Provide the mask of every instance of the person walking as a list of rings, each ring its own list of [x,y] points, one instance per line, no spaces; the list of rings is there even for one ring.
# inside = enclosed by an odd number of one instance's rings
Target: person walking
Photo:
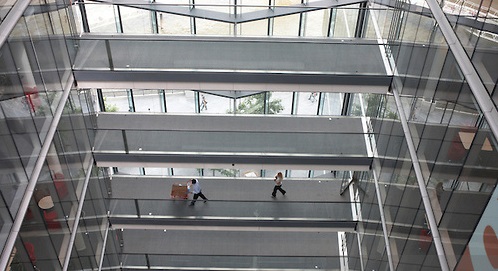
[[[310,100],[313,104],[316,100],[317,94],[317,92],[311,92],[309,97],[308,100]]]
[[[276,196],[277,190],[281,192],[284,196],[286,193],[286,192],[283,188],[282,190],[283,176],[282,172],[278,172],[275,177],[274,179],[275,185],[272,193],[272,197],[275,198]]]
[[[192,179],[191,182],[190,190],[193,195],[193,199],[190,204],[190,206],[194,206],[196,201],[198,197],[201,197],[204,201],[206,203],[208,199],[202,192],[202,190],[198,180],[196,179]]]
[[[207,110],[207,100],[206,100],[204,95],[202,95],[201,108],[200,107],[201,112],[203,110]]]

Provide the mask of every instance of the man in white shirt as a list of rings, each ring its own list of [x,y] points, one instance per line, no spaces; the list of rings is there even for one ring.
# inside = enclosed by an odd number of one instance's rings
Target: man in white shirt
[[[190,204],[190,206],[196,205],[195,204],[195,203],[198,197],[201,197],[204,201],[205,203],[208,200],[202,192],[202,190],[198,180],[196,179],[192,179],[191,181],[190,192],[193,193],[193,199]]]

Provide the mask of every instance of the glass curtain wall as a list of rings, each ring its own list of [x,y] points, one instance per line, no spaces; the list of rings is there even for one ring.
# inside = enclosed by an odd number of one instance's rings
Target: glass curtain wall
[[[130,2],[125,6],[114,5],[109,1],[90,1],[80,2],[76,4],[86,7],[75,11],[85,14],[79,17],[82,25],[88,24],[90,33],[156,34],[169,35],[237,36],[261,36],[290,37],[303,36],[311,38],[350,38],[355,37],[355,32],[359,11],[360,4],[345,5],[335,8],[314,7],[314,1],[304,1],[299,0],[285,1],[269,1],[265,0],[237,1],[220,0],[212,1],[167,1],[159,0],[145,7],[139,2]],[[271,10],[280,15],[273,18],[268,18],[267,10]],[[230,22],[234,18],[250,18],[236,23]],[[202,14],[202,18],[193,14],[193,10]],[[302,10],[294,9],[301,6]]]
[[[389,41],[389,49],[399,74],[401,100],[414,142],[431,203],[450,269],[454,268],[459,261],[496,184],[496,162],[497,155],[496,141],[489,129],[455,60],[434,21],[422,13],[409,12],[407,8],[391,9],[376,5],[375,13],[382,36]],[[375,132],[380,166],[379,179],[383,205],[388,226],[390,244],[393,251],[395,267],[402,270],[439,270],[439,264],[413,168],[399,120],[395,117],[396,113],[392,97],[387,96],[372,125]],[[474,34],[481,31],[461,31],[462,27],[458,23],[455,28],[461,39],[478,70],[484,83],[493,81],[487,74],[495,74],[496,65],[487,65],[482,57],[486,51],[466,40],[481,40]],[[372,182],[360,183],[359,194],[362,198],[363,218],[374,220],[379,218],[378,210],[364,210],[367,202],[374,204],[376,200],[362,195],[363,191],[373,191]],[[370,256],[364,255],[367,268],[377,269],[384,263],[377,260],[379,255]],[[366,235],[376,236],[380,226],[364,225]],[[462,10],[462,5],[473,5],[469,3],[456,5],[450,1],[444,5]],[[458,22],[466,23],[461,13]],[[495,89],[494,84],[487,83],[489,89]],[[497,45],[491,41],[487,47]],[[448,14],[449,19],[455,19]]]
[[[8,270],[62,270],[64,258],[68,254],[67,246],[75,219],[82,186],[90,164],[91,150],[93,136],[90,128],[93,122],[89,114],[94,112],[90,92],[73,90],[67,99],[62,99],[62,95],[68,84],[72,83],[70,56],[76,47],[67,43],[65,37],[80,32],[73,20],[73,9],[68,7],[62,2],[41,3],[34,0],[30,7],[31,12],[24,13],[0,50],[0,102],[1,148],[0,152],[1,168],[0,179],[1,203],[0,242],[5,250],[5,243],[17,213],[25,211],[24,219],[12,251],[2,251],[11,255],[8,265]],[[70,269],[76,270],[96,268],[95,256],[100,252],[98,247],[103,241],[100,230],[105,212],[103,196],[99,189],[87,194],[90,203],[84,207],[85,215],[77,233]],[[44,147],[48,150],[35,186],[35,189],[27,210],[18,209],[31,176],[35,171],[35,167]],[[54,115],[58,107],[63,107],[60,121],[55,123]],[[47,138],[49,129],[54,124],[57,128],[53,138]]]
[[[6,148],[0,151],[4,167],[2,171],[2,234],[9,231],[17,207],[42,146],[57,106],[62,102],[66,106],[36,190],[49,195],[54,206],[45,209],[36,195],[32,199],[20,236],[16,244],[13,264],[32,270],[36,264],[39,269],[60,270],[62,262],[57,260],[69,235],[80,191],[76,190],[87,170],[86,158],[92,144],[92,121],[87,114],[97,109],[110,112],[233,114],[270,114],[341,115],[345,94],[333,93],[269,92],[234,98],[188,90],[137,90],[133,89],[99,90],[73,91],[67,101],[60,101],[66,75],[70,70],[69,55],[73,54],[76,47],[68,47],[60,34],[71,35],[81,25],[92,33],[107,33],[185,35],[262,36],[289,37],[353,37],[358,15],[358,4],[338,8],[286,13],[288,2],[277,1],[272,5],[265,1],[256,1],[233,8],[228,1],[220,1],[217,7],[206,7],[216,3],[196,1],[196,9],[206,12],[206,19],[189,17],[191,7],[187,1],[157,2],[155,10],[141,9],[132,6],[124,7],[88,1],[72,8],[59,8],[57,12],[29,15],[22,18],[1,50],[0,60],[2,94],[0,103],[1,135]],[[458,262],[496,183],[496,142],[473,99],[471,92],[433,19],[423,12],[413,12],[404,8],[391,8],[373,4],[375,16],[367,16],[366,36],[376,37],[372,27],[373,22],[379,24],[381,37],[389,41],[389,51],[398,71],[403,109],[408,120],[419,160],[451,269]],[[354,94],[350,114],[371,117],[380,164],[379,175],[382,199],[396,270],[440,270],[405,139],[393,97],[389,95]],[[470,24],[469,20],[496,24],[496,4],[492,1],[474,3],[445,1],[443,8],[494,101],[498,101],[496,92],[497,60],[491,49],[496,47],[494,33],[483,24]],[[355,192],[362,201],[361,215],[365,222],[349,244],[358,255],[351,255],[350,267],[378,270],[387,270],[387,259],[374,185],[372,174],[363,174]],[[81,223],[72,256],[71,269],[98,268],[97,258],[103,238],[105,203],[101,200],[109,190],[98,181],[107,178],[106,171],[92,173]],[[108,245],[109,256],[104,259],[106,266],[118,266],[119,231],[111,231]],[[254,15],[256,19],[236,25],[213,19],[222,12],[234,15],[235,11]],[[195,169],[173,168],[166,171],[171,175],[224,175],[223,169]],[[228,173],[240,176],[272,176],[275,172],[242,169]],[[284,15],[274,18],[258,18],[256,12],[268,9],[282,11]],[[314,172],[292,171],[285,174],[291,177],[314,176]],[[164,172],[164,169],[130,169],[138,174]],[[73,12],[80,20],[77,26],[68,21]],[[40,244],[51,244],[48,249],[40,249]],[[293,5],[300,5],[301,1],[289,1]]]
[[[272,114],[289,115],[293,114],[302,115],[324,115],[337,116],[341,115],[344,94],[340,93],[300,92],[264,92],[237,98],[223,96],[223,91],[218,94],[184,90],[147,90],[137,89],[133,90],[121,89],[91,89],[95,108],[99,108],[99,104],[103,101],[105,112],[167,113],[176,114],[188,113],[193,114],[196,110],[200,114]],[[139,168],[119,167],[114,170],[114,174],[149,175],[184,176],[269,177],[273,177],[277,172],[260,169],[199,169],[177,168]],[[288,172],[288,177],[303,178],[311,177],[316,178],[338,176],[325,171],[301,170],[293,170]]]
[[[93,103],[97,111],[114,112],[161,113],[239,114],[255,114],[262,115],[267,114],[290,115],[311,115],[340,116],[344,110],[344,98],[346,94],[342,93],[308,92],[263,92],[255,94],[248,94],[234,98],[229,96],[229,92],[210,93],[191,90],[155,90],[133,89],[92,89]],[[378,103],[382,101],[384,95],[374,94],[363,94],[369,97],[366,101],[371,104],[369,110],[377,109]],[[361,116],[360,105],[358,101],[353,107],[356,116]],[[394,115],[395,105],[392,105],[387,114]]]

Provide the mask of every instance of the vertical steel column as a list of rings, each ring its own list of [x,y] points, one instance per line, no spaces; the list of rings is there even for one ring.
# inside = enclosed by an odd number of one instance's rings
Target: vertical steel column
[[[403,130],[409,151],[419,188],[429,224],[440,265],[442,271],[450,271],[439,232],[438,227],[427,190],[425,182],[417,155],[414,142],[412,138],[399,93],[395,86],[392,89],[396,103]]]
[[[106,112],[105,105],[104,97],[103,94],[102,89],[97,89],[97,97],[100,111],[102,112]]]
[[[379,179],[376,169],[379,169],[380,167],[377,157],[378,157],[377,148],[376,144],[375,137],[369,134],[372,130],[369,118],[365,117],[365,112],[363,103],[361,103],[362,111],[362,125],[365,136],[366,149],[369,156],[372,156],[374,159],[371,170],[373,175],[374,182],[378,204],[379,211],[381,222],[388,261],[389,267],[391,271],[395,271],[391,247],[389,240],[386,218],[385,217],[385,212],[383,206],[383,202],[378,179]]]
[[[263,107],[263,114],[268,114],[269,112],[269,103],[270,105],[269,96],[270,96],[268,91],[266,91],[262,94],[264,95],[263,104],[264,102]]]
[[[90,33],[90,28],[88,23],[88,19],[86,9],[84,2],[84,0],[78,0],[78,7],[79,5],[82,21],[83,31],[86,33]]]
[[[200,103],[201,105],[200,96],[202,95],[199,95],[199,91],[194,91],[194,101],[195,109],[195,113],[200,113],[201,109],[200,111]]]
[[[365,30],[367,29],[365,25],[367,21],[367,2],[362,2],[361,4],[360,2],[359,12],[357,18],[357,20],[355,32],[355,36],[356,38],[360,38],[364,36]]]
[[[74,223],[71,232],[70,240],[68,244],[64,261],[63,269],[61,270],[66,271],[67,271],[69,264],[72,248],[73,247],[77,232],[84,202],[90,177],[92,172],[93,164],[94,162],[92,157],[89,162],[89,166],[88,166],[86,174],[85,179],[79,199],[78,204],[78,208],[76,214]]]
[[[292,100],[291,115],[293,115],[297,114],[298,97],[299,93],[297,92],[293,92]]]
[[[233,31],[234,31],[233,36],[237,36],[237,15],[238,17],[237,8],[237,0],[233,0],[234,2],[233,6],[234,12],[234,16],[235,20],[234,18]]]
[[[127,91],[127,95],[129,108],[129,112],[136,112],[134,99],[133,95],[133,91],[132,89],[128,89]]]
[[[161,112],[167,112],[166,100],[165,95],[165,91],[164,89],[160,89],[159,91],[158,89],[158,93],[160,98],[160,104]]]
[[[119,5],[115,5],[115,10],[117,14],[117,20],[115,21],[116,25],[117,34],[118,33],[124,33],[123,27],[121,14],[120,10],[120,6]]]
[[[99,263],[99,267],[98,271],[101,271],[104,259],[105,251],[108,237],[109,229],[110,229],[109,225],[109,221],[106,219],[107,222],[106,229],[105,233],[104,238],[102,249],[101,255]]]
[[[272,36],[273,34],[273,25],[274,19],[275,18],[272,17],[268,18],[268,25],[267,34],[268,36]],[[267,0],[269,1],[268,4],[270,10],[272,11],[274,10],[275,0]]]
[[[190,17],[190,26],[191,34],[195,35],[196,33],[196,21],[194,17]],[[195,1],[193,0],[189,0],[190,10],[194,9],[195,7]]]
[[[6,270],[7,265],[11,255],[11,252],[13,248],[21,227],[30,202],[33,195],[36,184],[42,169],[45,163],[45,160],[50,147],[59,122],[72,86],[73,80],[70,80],[70,83],[66,86],[56,110],[53,116],[53,118],[48,130],[38,157],[29,180],[17,213],[14,219],[14,222],[8,236],[0,258],[0,270]]]
[[[109,65],[109,68],[112,72],[114,69],[113,60],[111,46],[110,48],[110,43],[109,39],[105,39],[105,44],[107,56]]]
[[[344,93],[344,97],[342,105],[341,114],[341,116],[348,116],[351,111],[352,101],[353,101],[351,93]]]
[[[152,29],[153,33],[154,33],[158,34],[159,32],[158,22],[157,17],[157,11],[154,10],[149,12],[151,12],[151,19]],[[152,6],[153,5],[158,5],[154,3],[157,1],[153,0],[150,0]]]
[[[4,44],[11,32],[15,27],[17,23],[22,16],[24,12],[31,2],[32,1],[16,1],[15,3],[10,10],[5,18],[1,21],[0,26],[0,49]]]
[[[300,15],[299,18],[298,32],[298,36],[305,36],[305,31],[306,21],[307,13],[305,12],[300,12],[299,15]],[[305,0],[301,0],[301,6],[306,5]]]
[[[384,210],[383,207],[382,195],[380,193],[380,188],[377,174],[375,170],[376,169],[372,169],[373,176],[374,178],[374,182],[379,209],[381,220],[384,238],[385,243],[386,247],[386,254],[387,252],[389,266],[391,271],[395,271],[396,270],[394,267],[391,248],[389,240],[387,227]]]

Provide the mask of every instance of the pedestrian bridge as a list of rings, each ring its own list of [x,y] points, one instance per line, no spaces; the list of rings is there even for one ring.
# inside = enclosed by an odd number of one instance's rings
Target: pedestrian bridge
[[[99,167],[183,167],[239,169],[243,168],[272,169],[335,170],[369,171],[373,159],[371,144],[372,135],[368,131],[368,119],[359,117],[285,116],[274,115],[270,116],[204,115],[185,115],[161,113],[98,113],[97,118],[97,130],[94,151],[95,161]]]
[[[203,192],[210,200],[206,203],[200,201],[192,207],[186,199],[172,199],[170,195],[172,183],[189,181],[187,176],[124,175],[119,173],[111,176],[107,185],[109,200],[109,220],[114,230],[109,234],[121,244],[125,266],[146,266],[142,259],[147,258],[152,266],[190,266],[200,259],[202,264],[236,270],[242,266],[272,267],[307,270],[320,266],[330,270],[340,270],[346,240],[354,240],[358,227],[360,211],[351,188],[342,194],[344,178],[332,175],[313,178],[289,178],[284,180],[285,196],[278,194],[276,198],[270,197],[274,184],[271,177],[239,177],[235,178],[204,175],[198,178]],[[259,169],[306,169],[368,171],[372,162],[368,118],[348,117],[256,115],[188,115],[161,113],[135,113],[99,113],[96,117],[96,139],[93,153],[98,167],[165,167]]]
[[[170,176],[138,176],[112,175],[109,188],[110,206],[109,220],[114,228],[117,240],[123,244],[123,253],[137,257],[146,255],[152,259],[162,259],[155,265],[162,266],[180,266],[172,259],[179,257],[202,259],[220,254],[220,262],[212,263],[214,267],[238,258],[238,263],[249,266],[255,263],[250,260],[257,259],[258,265],[265,266],[281,257],[285,267],[291,269],[310,270],[308,257],[312,257],[314,264],[319,263],[331,270],[339,270],[343,235],[348,234],[354,235],[357,229],[358,220],[354,204],[348,193],[340,195],[341,181],[330,177],[311,179],[292,178],[284,180],[284,186],[287,191],[286,195],[277,194],[277,198],[272,198],[271,194],[274,184],[271,178],[198,177],[204,194],[210,199],[206,204],[201,200],[194,206],[189,206],[189,200],[177,199],[170,199],[171,185],[176,182],[186,182],[189,178]]]
[[[156,35],[98,35],[84,34],[75,39],[74,64],[74,75],[79,88],[164,89],[210,91],[304,91],[354,93],[387,93],[392,80],[392,74],[386,70],[386,58],[383,54],[383,46],[373,39],[310,39],[291,38],[205,37],[193,36],[171,37]]]

